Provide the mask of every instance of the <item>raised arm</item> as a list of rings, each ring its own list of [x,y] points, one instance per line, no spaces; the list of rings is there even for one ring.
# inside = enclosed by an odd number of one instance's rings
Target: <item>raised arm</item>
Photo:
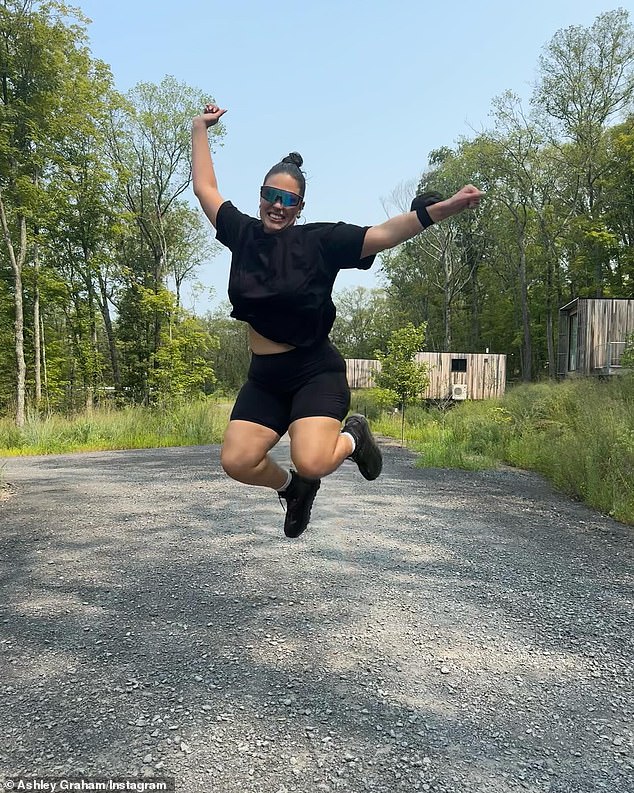
[[[421,212],[412,211],[393,217],[381,224],[368,229],[365,236],[361,257],[373,255],[393,247],[415,236],[431,223],[435,223],[457,214],[468,208],[473,208],[478,206],[483,193],[472,185],[467,185],[448,199],[429,205]],[[425,218],[425,212],[429,219]]]
[[[216,217],[218,210],[224,201],[219,192],[211,155],[208,137],[208,128],[217,123],[219,118],[227,111],[209,103],[201,115],[195,117],[192,122],[192,167],[193,189],[205,213],[213,225],[216,226]]]

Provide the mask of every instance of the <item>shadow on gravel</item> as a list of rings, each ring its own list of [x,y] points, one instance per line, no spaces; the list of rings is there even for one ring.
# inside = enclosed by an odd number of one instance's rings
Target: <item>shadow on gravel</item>
[[[17,498],[0,506],[2,574],[0,770],[12,773],[164,774],[176,776],[185,791],[380,791],[566,791],[625,790],[631,767],[626,745],[632,702],[627,673],[631,657],[631,545],[627,530],[557,496],[533,476],[419,470],[405,451],[386,449],[386,472],[380,483],[367,483],[348,465],[322,485],[309,532],[294,543],[281,537],[283,514],[273,494],[238,487],[220,473],[217,448],[89,455],[36,459],[18,486]]]

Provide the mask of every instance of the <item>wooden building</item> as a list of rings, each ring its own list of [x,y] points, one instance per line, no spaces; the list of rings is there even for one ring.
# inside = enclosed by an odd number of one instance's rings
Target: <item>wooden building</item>
[[[346,359],[346,369],[347,379],[351,389],[356,389],[371,388],[375,386],[374,377],[374,373],[381,370],[381,365],[378,360],[368,359]]]
[[[501,397],[504,393],[506,380],[506,355],[486,353],[421,352],[416,355],[417,361],[427,364],[430,384],[420,398],[431,400],[478,400]],[[348,359],[346,362],[348,381],[352,389],[374,387],[373,373],[380,370],[380,364],[377,360]]]
[[[626,345],[627,337],[634,333],[634,299],[600,298],[577,298],[561,308],[559,312],[558,363],[558,377],[601,375],[611,375],[621,371],[621,357]]]
[[[434,400],[455,399],[479,400],[502,397],[505,391],[506,377],[506,355],[486,353],[428,352],[417,353],[417,361],[427,364],[430,381],[423,398]]]

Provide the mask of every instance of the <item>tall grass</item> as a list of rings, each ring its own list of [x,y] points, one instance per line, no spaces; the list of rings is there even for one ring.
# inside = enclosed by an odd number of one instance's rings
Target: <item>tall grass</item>
[[[401,414],[384,413],[371,424],[377,433],[405,441],[406,445],[420,454],[420,465],[426,467],[460,468],[470,470],[495,467],[497,459],[495,450],[490,448],[490,444],[464,442],[466,426],[455,422],[451,413],[436,409],[426,410],[420,407],[408,407],[405,414],[404,428]],[[489,418],[483,420],[474,415],[471,420],[472,424],[489,424]]]
[[[0,420],[0,455],[26,455],[121,449],[145,448],[207,444],[220,442],[229,416],[230,403],[211,400],[202,400],[178,406],[157,408],[130,407],[122,410],[101,410],[72,418],[53,416],[47,418],[29,417],[23,429],[18,429],[10,419]]]
[[[555,384],[548,383],[517,386],[509,390],[503,399],[496,401],[462,403],[447,411],[410,408],[406,414],[405,438],[408,445],[420,452],[420,465],[433,467],[483,468],[502,463],[540,472],[558,488],[623,522],[634,524],[634,375],[628,375],[604,381],[578,379]],[[401,439],[401,417],[384,413],[372,423],[376,432]]]
[[[624,522],[634,523],[634,377],[628,375],[605,382],[593,380],[569,381],[556,386],[522,387],[510,392],[502,403],[510,418],[504,444],[504,458],[511,464],[541,472],[557,487]]]

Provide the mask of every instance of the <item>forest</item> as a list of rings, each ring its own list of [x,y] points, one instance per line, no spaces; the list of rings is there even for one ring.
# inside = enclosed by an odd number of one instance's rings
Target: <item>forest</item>
[[[125,95],[117,91],[110,67],[90,54],[85,17],[62,4],[4,0],[0,4],[0,225],[0,412],[22,427],[29,413],[71,415],[101,405],[117,406],[170,404],[204,395],[230,395],[239,387],[249,362],[245,330],[222,306],[201,315],[183,306],[183,287],[196,283],[198,266],[216,253],[212,230],[191,198],[190,126],[209,95],[168,75],[158,84],[139,83]],[[346,357],[372,358],[385,349],[392,332],[409,324],[425,328],[426,350],[506,353],[510,380],[526,382],[555,378],[558,309],[575,297],[634,297],[634,35],[627,11],[619,9],[600,14],[590,26],[562,28],[541,50],[531,98],[525,103],[512,90],[492,99],[489,127],[430,152],[409,185],[396,186],[385,209],[393,213],[407,210],[415,192],[432,189],[447,194],[469,182],[487,192],[480,209],[436,226],[380,258],[382,289],[341,289],[334,298],[339,310],[332,338]],[[213,151],[230,132],[221,123],[209,131]]]

